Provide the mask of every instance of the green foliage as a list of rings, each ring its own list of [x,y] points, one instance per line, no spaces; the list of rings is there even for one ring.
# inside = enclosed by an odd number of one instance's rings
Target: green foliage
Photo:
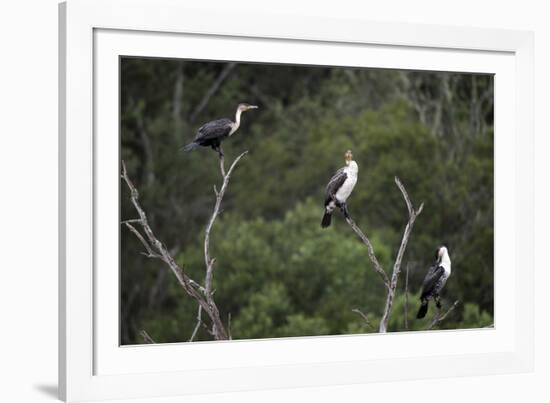
[[[467,303],[464,307],[463,318],[463,327],[467,328],[486,327],[493,325],[493,319],[491,315],[486,312],[481,310],[476,304],[471,303]]]
[[[447,308],[458,298],[462,303],[440,324],[440,328],[465,328],[491,325],[493,309],[493,180],[492,77],[478,75],[250,64],[237,64],[201,111],[194,117],[199,103],[226,65],[222,63],[127,58],[121,61],[121,152],[156,234],[175,254],[187,273],[198,282],[204,278],[203,233],[214,204],[213,185],[220,183],[217,155],[207,148],[185,153],[176,150],[192,139],[198,126],[218,117],[232,117],[238,102],[259,103],[260,109],[244,114],[240,130],[223,146],[228,161],[245,149],[251,152],[237,165],[222,206],[223,212],[213,229],[210,249],[217,260],[214,277],[215,299],[227,324],[230,316],[233,338],[254,338],[376,332],[384,304],[384,287],[373,269],[364,246],[337,213],[329,230],[320,229],[324,187],[335,170],[343,165],[343,151],[351,149],[360,168],[358,183],[348,203],[353,218],[368,235],[384,268],[390,272],[407,218],[406,206],[392,178],[399,176],[416,205],[425,202],[424,212],[417,219],[403,265],[409,267],[409,298],[406,304],[403,273],[388,329],[393,331],[426,329],[436,312],[432,306],[425,320],[415,320],[421,283],[437,246],[444,243],[449,247],[454,269],[443,296]],[[141,256],[141,245],[129,231],[121,229],[121,336],[123,344],[140,343],[139,330],[144,329],[158,342],[187,341],[196,325],[197,303],[186,296],[163,263]],[[125,186],[121,186],[121,218],[135,218]],[[211,340],[211,336],[201,327],[197,340]],[[369,324],[351,310],[358,308],[368,316]],[[405,328],[405,305],[409,313]]]

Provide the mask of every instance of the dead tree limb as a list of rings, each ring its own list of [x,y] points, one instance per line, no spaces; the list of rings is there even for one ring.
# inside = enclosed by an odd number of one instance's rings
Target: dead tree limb
[[[374,249],[369,239],[361,230],[351,218],[350,216],[345,219],[352,229],[354,231],[367,247],[368,251],[369,257],[373,265],[375,272],[379,274],[383,281],[384,285],[388,288],[390,283],[387,275],[380,264],[374,252]]]
[[[145,330],[142,330],[139,332],[143,339],[145,343],[152,344],[156,344],[156,343]]]
[[[352,309],[352,312],[356,313],[360,316],[362,317],[366,324],[369,328],[372,328],[372,326],[369,320],[367,315],[360,310],[356,308],[357,309]]]
[[[122,160],[122,172],[121,176],[126,183],[130,191],[130,200],[140,219],[134,219],[123,223],[131,230],[145,248],[147,257],[157,258],[165,263],[173,273],[180,285],[191,298],[195,299],[201,308],[208,316],[212,324],[212,334],[215,340],[228,340],[228,333],[221,319],[219,311],[212,296],[212,292],[206,287],[201,286],[187,275],[182,268],[178,265],[173,257],[166,247],[156,236],[150,226],[145,212],[139,202],[139,193],[128,175],[125,163]],[[244,154],[241,154],[235,162],[233,163],[229,173],[224,178],[224,193],[227,186],[229,176],[238,161]],[[142,235],[132,223],[139,224],[145,236]],[[219,206],[217,202],[215,214],[219,214]]]
[[[402,259],[417,216],[423,211],[423,202],[416,211],[415,210],[406,190],[398,177],[394,178],[396,184],[400,190],[407,205],[409,215],[409,219],[404,231],[402,239],[394,265],[389,289],[387,293],[385,309],[380,323],[379,332],[384,334],[387,330],[387,327],[391,312],[395,296],[395,293],[400,272]]]
[[[249,151],[245,151],[235,159],[226,174],[225,172],[223,152],[220,155],[220,170],[223,180],[222,185],[219,191],[214,186],[214,191],[216,199],[214,209],[205,231],[204,246],[204,258],[206,270],[204,292],[206,298],[208,302],[213,302],[213,294],[212,285],[214,266],[216,259],[210,256],[210,234],[216,220],[220,212],[220,208],[223,198],[228,186],[231,175],[236,166],[242,157],[244,157]],[[212,322],[213,327],[211,332],[216,333],[216,329],[214,327],[217,323]],[[228,332],[227,335],[229,337]]]
[[[202,319],[202,307],[199,303],[199,305],[197,313],[197,322],[190,338],[189,337],[189,342],[192,342],[196,336],[201,325],[203,324]]]
[[[426,329],[426,330],[430,330],[441,323],[456,307],[460,302],[459,300],[456,300],[453,304],[444,314],[440,316],[440,311],[438,310],[434,318],[427,328]]]
[[[360,229],[350,217],[346,217],[346,221],[367,247],[369,257],[373,265],[375,272],[380,275],[386,288],[386,302],[382,318],[380,322],[379,329],[379,333],[386,333],[388,322],[390,317],[401,267],[401,264],[412,229],[417,216],[423,211],[423,202],[417,210],[415,210],[406,190],[399,178],[395,177],[394,179],[397,186],[400,190],[408,208],[409,219],[405,228],[400,246],[395,261],[391,278],[389,278],[376,257],[372,244],[366,235]]]

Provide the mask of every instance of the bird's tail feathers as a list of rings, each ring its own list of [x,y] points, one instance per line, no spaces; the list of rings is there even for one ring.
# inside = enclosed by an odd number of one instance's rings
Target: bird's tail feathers
[[[192,150],[200,146],[199,145],[199,144],[195,142],[193,142],[186,145],[182,148],[182,150],[187,152]]]
[[[331,220],[332,214],[326,211],[325,212],[322,219],[321,226],[323,228],[329,227],[331,223]]]
[[[421,319],[425,317],[427,313],[428,309],[428,302],[427,300],[423,300],[420,307],[416,317],[418,318],[416,319]]]

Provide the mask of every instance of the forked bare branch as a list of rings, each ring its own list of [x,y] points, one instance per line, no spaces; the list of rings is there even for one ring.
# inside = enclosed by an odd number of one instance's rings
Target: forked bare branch
[[[374,252],[374,249],[369,239],[360,229],[350,217],[346,217],[346,221],[367,247],[369,257],[373,265],[375,272],[379,274],[382,279],[386,289],[386,299],[384,311],[380,322],[379,329],[379,333],[386,333],[388,322],[390,317],[401,267],[402,261],[411,232],[415,221],[417,217],[423,210],[423,202],[416,211],[404,186],[397,176],[394,179],[397,186],[401,192],[407,206],[409,217],[394,264],[391,279],[387,274],[380,264]]]
[[[205,281],[205,296],[208,301],[213,300],[212,293],[212,284],[214,267],[216,259],[210,256],[210,235],[215,222],[220,213],[220,208],[231,177],[231,175],[238,163],[249,151],[244,151],[235,159],[226,174],[225,170],[223,153],[220,154],[220,170],[222,177],[222,184],[219,192],[214,185],[215,201],[214,210],[205,230],[204,247],[204,258],[206,270]]]
[[[210,319],[212,323],[213,335],[216,340],[228,340],[228,335],[224,325],[220,317],[219,311],[210,292],[206,292],[206,287],[201,287],[198,283],[191,279],[177,263],[164,244],[155,235],[148,222],[147,216],[139,201],[139,193],[128,175],[125,163],[122,160],[122,172],[121,176],[126,183],[130,191],[130,198],[131,202],[140,218],[132,222],[139,224],[145,235],[144,237],[133,225],[128,222],[125,223],[132,233],[138,238],[145,248],[149,257],[157,258],[165,263],[170,269],[177,279],[179,284],[190,297],[195,299]]]
[[[418,215],[422,212],[424,204],[420,204],[419,208],[415,210],[405,188],[397,176],[394,179],[396,184],[400,190],[406,203],[409,215],[409,219],[404,231],[402,239],[394,265],[390,285],[387,294],[384,312],[380,323],[379,332],[384,333],[386,332],[394,300],[399,276],[401,269],[401,264],[414,223]]]

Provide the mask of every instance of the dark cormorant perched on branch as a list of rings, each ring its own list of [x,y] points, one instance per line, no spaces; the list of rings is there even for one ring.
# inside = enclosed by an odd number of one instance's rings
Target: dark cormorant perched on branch
[[[335,208],[340,208],[346,217],[349,217],[346,201],[352,192],[357,181],[358,171],[358,165],[353,159],[352,151],[348,150],[345,154],[345,160],[346,166],[337,171],[330,180],[326,188],[325,203],[324,202],[325,210],[321,224],[323,228],[330,226],[332,214]]]
[[[440,246],[436,253],[436,260],[435,265],[431,266],[424,280],[421,296],[421,306],[416,317],[419,319],[424,318],[428,309],[428,303],[430,299],[434,300],[438,309],[441,309],[440,293],[451,273],[451,262],[446,246]]]
[[[258,106],[242,103],[238,105],[235,117],[235,122],[228,118],[224,118],[212,121],[205,124],[199,128],[193,142],[186,145],[183,149],[185,151],[190,151],[200,146],[211,147],[221,155],[222,157],[223,153],[220,148],[221,142],[236,132],[240,125],[241,113],[249,110],[258,108]]]

